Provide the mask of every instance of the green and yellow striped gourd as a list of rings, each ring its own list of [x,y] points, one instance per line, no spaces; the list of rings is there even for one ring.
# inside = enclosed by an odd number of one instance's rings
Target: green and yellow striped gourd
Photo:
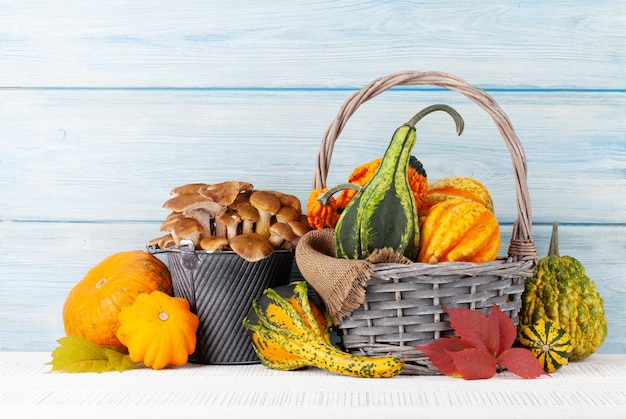
[[[540,320],[533,325],[519,326],[518,339],[521,345],[531,351],[539,361],[545,371],[551,373],[556,371],[564,365],[568,364],[568,359],[573,348],[570,335],[556,323],[550,321]]]
[[[394,377],[402,372],[404,365],[403,360],[392,356],[372,357],[353,355],[342,351],[332,345],[330,337],[331,319],[327,311],[321,309],[309,298],[307,281],[295,281],[287,285],[266,289],[262,296],[253,301],[252,308],[243,322],[244,327],[248,330],[256,353],[263,365],[276,370],[294,370],[312,366],[336,373],[350,376],[372,378],[383,378]]]
[[[408,179],[407,171],[412,149],[416,141],[416,132],[415,125],[426,115],[432,112],[441,110],[451,114],[456,124],[457,133],[461,135],[463,128],[463,121],[460,115],[452,108],[446,105],[433,105],[424,109],[396,130],[375,174],[355,195],[342,213],[335,228],[335,245],[337,258],[354,259],[364,259],[377,249],[390,248],[412,260],[417,257],[419,249],[419,227],[418,212]]]

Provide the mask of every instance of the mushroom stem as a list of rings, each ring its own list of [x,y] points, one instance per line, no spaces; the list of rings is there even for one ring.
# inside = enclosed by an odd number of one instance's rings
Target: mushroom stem
[[[253,232],[254,224],[254,222],[249,220],[244,219],[242,223],[242,233],[244,234]]]
[[[238,225],[228,225],[227,228],[226,238],[230,240],[231,239],[237,235],[237,233]]]
[[[256,224],[256,233],[261,235],[265,237],[269,237],[269,231],[271,222],[271,218],[273,215],[271,212],[259,209],[259,219]]]
[[[226,225],[222,223],[217,220],[215,220],[215,236],[220,237],[226,238],[227,236],[227,229]]]

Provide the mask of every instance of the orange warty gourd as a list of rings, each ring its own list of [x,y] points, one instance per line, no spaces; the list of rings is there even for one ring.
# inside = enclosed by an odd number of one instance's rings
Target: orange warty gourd
[[[172,296],[159,291],[154,291],[150,294],[140,294],[132,305],[121,310],[119,314],[120,327],[117,331],[117,335],[121,343],[128,348],[130,358],[136,362],[143,362],[145,366],[155,369],[161,369],[169,365],[174,366],[182,366],[187,362],[188,356],[194,352],[196,345],[196,333],[199,323],[198,317],[190,311],[190,304],[186,299]]]
[[[488,190],[482,183],[475,179],[467,177],[454,176],[456,177],[448,177],[440,179],[428,185],[428,190],[422,198],[422,204],[419,210],[420,219],[423,219],[434,205],[449,199],[462,198],[467,199],[481,204],[494,213],[494,205],[490,194]]]
[[[500,245],[500,234],[498,222],[494,214],[483,205],[467,199],[449,199],[434,205],[424,220],[421,228],[419,262],[428,263],[434,263],[452,261],[462,261],[478,263],[496,260]]]
[[[127,251],[117,253],[109,256],[90,269],[82,280],[76,284],[67,296],[63,309],[63,319],[66,335],[71,336],[76,336],[84,338],[96,344],[120,348],[124,346],[115,335],[119,326],[118,314],[122,308],[132,305],[138,295],[142,293],[150,293],[156,289],[167,294],[173,294],[170,273],[166,266],[158,259],[145,251]]]
[[[326,205],[318,201],[318,197],[328,191],[328,187],[321,189],[313,189],[308,198],[306,215],[308,224],[315,229],[333,228],[336,224],[339,218],[338,207],[335,198],[331,196],[328,203]]]

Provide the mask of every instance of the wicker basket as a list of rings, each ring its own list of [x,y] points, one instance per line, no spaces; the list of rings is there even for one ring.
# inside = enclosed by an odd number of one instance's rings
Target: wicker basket
[[[421,351],[416,350],[413,346],[426,344],[441,337],[454,335],[443,307],[466,308],[489,313],[495,303],[517,324],[525,278],[530,277],[537,260],[537,253],[531,237],[531,209],[527,183],[527,169],[524,151],[508,117],[487,93],[455,76],[439,72],[400,72],[376,79],[346,100],[324,135],[317,159],[313,188],[324,189],[335,142],[349,119],[362,104],[394,86],[407,85],[434,85],[462,93],[488,113],[496,124],[511,155],[516,186],[518,215],[514,224],[507,257],[486,263],[447,262],[434,265],[420,263],[408,264],[377,264],[372,267],[364,303],[339,325],[342,346],[351,353],[371,356],[392,355],[401,357],[406,363],[404,374],[419,375],[439,374]]]

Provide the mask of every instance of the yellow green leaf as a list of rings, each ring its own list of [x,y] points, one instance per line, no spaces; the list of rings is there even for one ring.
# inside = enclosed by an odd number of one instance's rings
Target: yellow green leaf
[[[139,367],[137,363],[133,362],[128,355],[123,353],[116,349],[100,346],[89,341],[83,338],[75,337],[63,337],[56,341],[60,344],[52,353],[52,361],[47,364],[52,365],[51,371],[62,371],[72,373],[122,371]]]
[[[132,369],[138,368],[142,365],[133,361],[128,354],[123,353],[113,348],[104,348],[104,351],[108,358],[108,363],[107,367],[113,370],[121,372]]]

